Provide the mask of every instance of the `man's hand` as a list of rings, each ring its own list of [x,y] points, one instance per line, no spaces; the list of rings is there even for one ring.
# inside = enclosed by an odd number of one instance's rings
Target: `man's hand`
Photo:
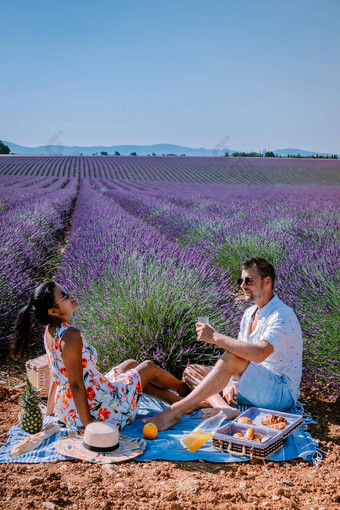
[[[203,341],[207,343],[213,344],[215,343],[214,338],[215,329],[211,326],[209,324],[197,323],[196,326],[197,337],[197,341]]]
[[[229,405],[230,404],[237,404],[236,400],[235,400],[238,394],[237,389],[235,385],[231,383],[227,383],[229,384],[223,389],[223,397]]]

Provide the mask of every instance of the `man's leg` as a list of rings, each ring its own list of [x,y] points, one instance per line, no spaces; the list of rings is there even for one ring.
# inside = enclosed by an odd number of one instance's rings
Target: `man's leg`
[[[284,411],[294,405],[294,399],[285,378],[272,372],[260,363],[250,363],[236,384],[238,394],[237,398],[239,403],[273,410]]]
[[[232,375],[240,376],[244,371],[248,365],[248,361],[232,354],[226,351],[217,362],[215,366],[210,372],[191,393],[180,401],[173,404],[168,409],[149,419],[142,420],[145,422],[151,421],[157,426],[159,431],[166,430],[177,423],[182,415],[189,410],[194,408],[202,401],[206,400],[213,395],[218,394],[226,385],[229,381]],[[233,419],[240,413],[236,410],[228,406],[223,409],[228,419]]]
[[[206,366],[194,364],[190,365],[184,370],[182,378],[187,385],[192,390],[197,387],[206,376],[210,373],[212,369]],[[227,403],[219,393],[218,393],[206,399],[206,401],[211,407],[216,408],[220,408],[229,407]]]

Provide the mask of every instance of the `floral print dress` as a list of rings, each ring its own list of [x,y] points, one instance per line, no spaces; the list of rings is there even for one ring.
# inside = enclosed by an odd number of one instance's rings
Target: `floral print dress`
[[[83,379],[86,390],[90,413],[95,421],[106,421],[115,425],[120,430],[126,425],[134,421],[137,413],[137,408],[142,389],[139,373],[134,368],[122,374],[120,368],[112,368],[105,376],[100,373],[96,366],[97,360],[97,353],[94,347],[88,344],[82,335],[83,346],[82,351]],[[50,372],[57,386],[54,410],[59,422],[67,427],[75,426],[83,427],[74,402],[63,360],[63,355],[60,349],[61,337],[70,326],[67,322],[63,322],[57,328],[56,333],[52,340],[51,351],[48,347],[46,337],[47,327],[45,331],[44,341]]]

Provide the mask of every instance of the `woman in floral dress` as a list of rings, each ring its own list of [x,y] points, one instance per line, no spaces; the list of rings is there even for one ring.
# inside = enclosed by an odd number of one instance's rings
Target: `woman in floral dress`
[[[133,360],[127,360],[117,367],[113,368],[105,375],[101,374],[97,368],[97,352],[83,337],[80,331],[69,324],[70,318],[78,306],[78,302],[67,289],[51,281],[42,284],[33,292],[29,304],[20,311],[17,319],[12,346],[12,357],[19,358],[24,356],[29,344],[31,329],[30,313],[33,309],[36,318],[40,324],[45,326],[44,342],[52,378],[47,407],[47,414],[56,414],[58,420],[66,426],[84,427],[93,421],[107,421],[115,425],[120,429],[135,419],[139,400],[142,391],[159,398],[171,404],[180,399],[187,389],[185,384],[150,361],[145,361],[140,364]],[[167,390],[176,390],[177,394]]]

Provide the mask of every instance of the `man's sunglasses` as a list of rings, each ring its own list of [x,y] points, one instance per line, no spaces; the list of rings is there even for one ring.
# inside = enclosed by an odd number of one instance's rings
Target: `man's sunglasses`
[[[56,302],[55,302],[53,306],[54,306],[61,302],[62,300],[67,299],[70,297],[70,294],[67,288],[65,287],[63,287],[61,291],[61,294],[64,296]]]
[[[240,277],[237,281],[237,285],[240,286],[244,283],[246,286],[251,285],[255,282],[257,278],[247,277],[244,278],[244,279]],[[261,278],[265,278],[265,276],[260,275]]]

